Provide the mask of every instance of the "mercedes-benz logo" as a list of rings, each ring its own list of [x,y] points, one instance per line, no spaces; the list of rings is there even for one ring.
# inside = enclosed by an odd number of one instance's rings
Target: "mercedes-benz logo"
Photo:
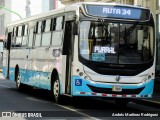
[[[120,81],[120,76],[118,75],[114,77],[116,78],[115,79],[117,82]]]

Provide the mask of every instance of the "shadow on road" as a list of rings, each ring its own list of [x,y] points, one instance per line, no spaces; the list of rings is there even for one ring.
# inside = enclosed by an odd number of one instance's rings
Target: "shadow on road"
[[[75,109],[86,110],[96,110],[96,111],[100,110],[115,111],[113,112],[118,111],[124,111],[124,112],[129,110],[135,112],[138,110],[134,109],[133,109],[123,106],[124,107],[116,105],[114,100],[110,100],[106,98],[105,99],[103,98],[86,97],[65,97],[65,101],[66,101],[64,105],[66,106],[70,106]],[[19,93],[24,94],[28,96],[33,97],[36,99],[45,100],[43,101],[53,102],[55,103],[53,95],[50,91],[38,89],[35,89],[31,87],[25,86],[25,88]],[[18,92],[19,91],[15,89],[11,89],[13,90]]]

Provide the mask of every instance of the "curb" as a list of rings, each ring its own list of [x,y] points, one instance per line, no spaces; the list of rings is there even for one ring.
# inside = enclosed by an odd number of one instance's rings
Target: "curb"
[[[153,100],[149,99],[151,100],[143,99],[138,99],[133,101],[136,103],[139,103],[140,104],[149,106],[154,107],[160,108],[160,102],[158,101]]]

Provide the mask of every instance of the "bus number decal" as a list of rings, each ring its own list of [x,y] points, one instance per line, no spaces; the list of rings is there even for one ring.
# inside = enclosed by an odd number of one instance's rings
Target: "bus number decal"
[[[131,11],[130,10],[122,9],[122,15],[131,15]]]

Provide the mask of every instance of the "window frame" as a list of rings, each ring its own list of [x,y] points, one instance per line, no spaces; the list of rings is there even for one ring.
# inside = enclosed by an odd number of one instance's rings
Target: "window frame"
[[[29,32],[29,25],[30,24],[26,23],[22,25],[22,42],[23,44],[23,38],[26,37],[26,45],[24,45],[22,44],[21,47],[25,48],[23,47],[27,48],[28,44]]]
[[[51,27],[52,33],[52,34],[50,46],[61,46],[63,41],[64,30],[65,22],[65,15],[64,14],[60,14],[62,15],[54,16],[52,19]],[[61,32],[62,35],[61,40],[61,44],[58,45],[54,44],[53,43],[53,39],[54,35],[53,37],[54,32]],[[58,17],[62,17],[61,25],[62,23],[61,27],[62,28],[57,30],[56,28],[57,24],[57,18],[60,18]]]

